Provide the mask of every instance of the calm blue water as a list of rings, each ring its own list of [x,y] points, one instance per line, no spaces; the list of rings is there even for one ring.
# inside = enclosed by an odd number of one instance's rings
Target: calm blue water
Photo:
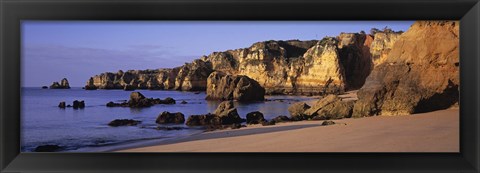
[[[128,100],[131,91],[115,90],[84,90],[80,88],[63,89],[22,88],[21,127],[21,152],[30,152],[37,146],[51,144],[58,145],[65,147],[65,151],[90,151],[97,147],[112,146],[149,140],[169,139],[182,137],[203,132],[202,128],[189,128],[184,125],[166,125],[170,127],[179,126],[187,128],[182,130],[157,130],[156,118],[162,111],[177,112],[182,112],[187,120],[189,115],[213,112],[220,102],[215,101],[206,101],[204,92],[197,94],[192,92],[166,91],[137,90],[147,97],[160,98],[173,97],[178,103],[173,105],[157,105],[147,108],[125,108],[121,107],[109,108],[104,105],[110,101]],[[266,99],[284,99],[284,101],[275,101],[248,103],[235,103],[240,116],[244,118],[247,113],[254,111],[261,111],[267,120],[280,115],[288,115],[287,109],[290,103],[298,101],[311,101],[314,97],[292,96],[267,96]],[[106,124],[115,119],[133,119],[143,121],[139,126],[111,127]],[[61,109],[57,107],[60,101],[64,101],[71,105],[74,100],[84,100],[86,105],[84,109],[76,110],[72,108]],[[184,99],[188,104],[179,104]]]

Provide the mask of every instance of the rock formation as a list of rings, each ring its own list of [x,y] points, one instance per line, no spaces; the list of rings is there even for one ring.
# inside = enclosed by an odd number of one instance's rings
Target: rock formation
[[[167,97],[167,98],[163,100],[159,98],[153,99],[155,98],[147,98],[142,94],[139,92],[132,92],[130,96],[130,100],[126,101],[122,102],[124,103],[119,103],[109,102],[105,105],[108,107],[132,107],[137,108],[148,107],[152,106],[156,104],[175,104],[176,102],[173,98]]]
[[[350,118],[352,114],[354,105],[353,101],[344,101],[336,95],[329,95],[319,100],[311,106],[308,105],[303,102],[298,102],[291,105],[288,109],[291,115],[291,119],[297,121],[311,119],[318,120],[339,119],[346,118]]]
[[[246,123],[249,124],[260,124],[266,121],[264,118],[263,113],[262,113],[258,111],[254,111],[254,112],[247,113],[246,118]]]
[[[56,82],[53,82],[51,86],[48,88],[53,89],[70,89],[69,83],[67,79],[65,78],[63,78],[60,83]]]
[[[114,127],[123,126],[136,126],[136,125],[141,123],[141,121],[134,120],[130,119],[116,119],[112,121],[107,125]]]
[[[382,31],[376,31],[372,34],[358,33],[343,33],[336,37],[326,37],[320,40],[301,41],[297,40],[279,41],[268,41],[258,42],[247,48],[228,50],[221,52],[214,52],[207,56],[203,56],[182,66],[170,69],[146,70],[130,70],[126,72],[120,71],[116,73],[107,72],[93,77],[87,81],[85,89],[165,89],[172,89],[186,91],[203,91],[207,89],[208,78],[212,72],[219,72],[226,75],[245,76],[258,82],[265,90],[265,94],[318,94],[341,93],[346,90],[357,89],[361,87],[374,66],[375,62],[381,62],[388,53],[400,33],[386,29]]]
[[[264,101],[265,89],[260,86],[258,82],[246,76],[240,75],[228,75],[221,72],[214,72],[210,74],[207,80],[206,99],[209,100],[227,100],[250,101]]]
[[[214,112],[213,114],[207,113],[209,114],[201,115],[191,115],[187,120],[186,125],[189,126],[210,126],[209,128],[217,129],[219,128],[223,128],[223,125],[229,125],[242,123],[245,120],[241,118],[240,117],[232,101],[225,101],[221,103],[220,104]]]
[[[165,111],[164,111],[157,117],[156,122],[158,124],[167,124],[172,123],[177,124],[181,124],[185,122],[184,114],[180,113],[181,112],[172,113]]]
[[[359,100],[355,103],[353,117],[360,117],[378,115],[401,115],[424,112],[448,108],[459,100],[459,21],[418,21],[413,24],[409,30],[402,34],[395,43],[384,62],[377,65],[368,77],[364,85],[358,92]]]

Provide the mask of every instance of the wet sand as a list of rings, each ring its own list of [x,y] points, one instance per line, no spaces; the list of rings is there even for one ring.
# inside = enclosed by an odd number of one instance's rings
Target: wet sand
[[[240,129],[219,130],[211,132],[206,132],[184,138],[161,142],[153,146],[142,147],[123,150],[119,152],[459,152],[459,108],[449,109],[419,114],[400,116],[381,116],[353,119],[334,120],[337,124],[328,126],[321,126],[322,121],[306,121],[282,123],[272,126],[251,125]]]

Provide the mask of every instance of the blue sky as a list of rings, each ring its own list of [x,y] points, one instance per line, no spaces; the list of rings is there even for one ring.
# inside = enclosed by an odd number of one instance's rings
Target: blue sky
[[[414,21],[260,21],[141,21],[22,21],[22,86],[37,87],[50,84],[54,81],[59,81],[65,77],[69,79],[71,86],[79,87],[84,86],[89,77],[102,72],[135,69],[152,69],[176,67],[212,52],[247,47],[258,41],[273,40],[285,40],[294,39],[305,40],[320,39],[326,36],[336,36],[341,32],[359,32],[363,30],[368,33],[371,28],[377,28],[381,29],[387,26],[395,31],[400,30],[406,31]]]

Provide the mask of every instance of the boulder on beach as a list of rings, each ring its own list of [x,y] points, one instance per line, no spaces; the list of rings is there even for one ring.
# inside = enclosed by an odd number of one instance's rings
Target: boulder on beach
[[[278,116],[272,119],[271,121],[275,121],[276,123],[283,122],[287,122],[292,120],[287,116],[283,115],[279,115],[281,116]]]
[[[161,124],[170,124],[168,123],[180,124],[185,122],[185,119],[184,114],[180,113],[181,112],[172,113],[165,111],[164,111],[157,117],[156,122],[156,123]]]
[[[294,120],[301,120],[306,119],[304,111],[305,112],[308,108],[309,110],[310,106],[303,102],[298,102],[296,103],[295,103],[290,106],[289,106],[288,110],[293,121]]]
[[[265,121],[267,121],[264,118],[263,113],[262,113],[258,111],[253,111],[255,112],[251,112],[246,115],[246,123],[249,124],[260,124],[264,122]]]
[[[212,72],[207,79],[206,100],[235,100],[243,102],[250,101],[264,101],[265,90],[258,82],[246,76],[240,75],[231,75],[225,74],[221,72]]]
[[[116,119],[112,121],[107,125],[115,127],[122,126],[135,126],[140,123],[142,122],[140,121],[139,121],[131,119]]]
[[[50,85],[50,89],[70,89],[69,83],[67,79],[65,78],[63,78],[60,83],[58,82],[53,82],[51,86]]]
[[[310,117],[315,120],[322,120],[335,119],[350,118],[352,114],[353,110],[354,102],[352,101],[344,101],[339,97],[336,95],[329,95],[319,100],[310,108],[304,112],[308,117]]]
[[[40,145],[42,146],[37,146],[34,151],[37,152],[53,152],[58,151],[62,149],[62,147],[58,145]]]

